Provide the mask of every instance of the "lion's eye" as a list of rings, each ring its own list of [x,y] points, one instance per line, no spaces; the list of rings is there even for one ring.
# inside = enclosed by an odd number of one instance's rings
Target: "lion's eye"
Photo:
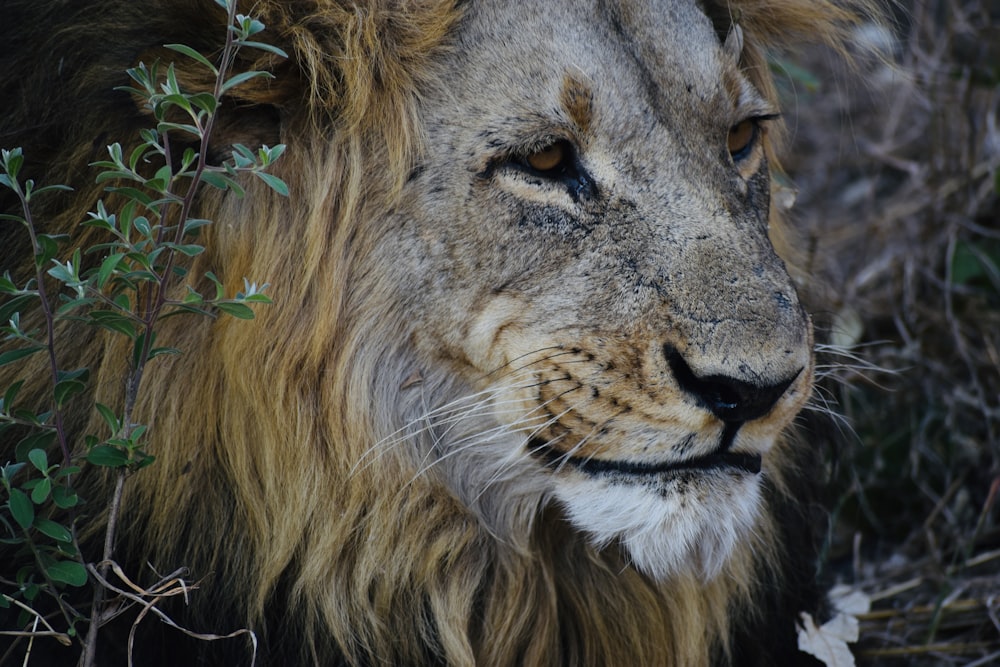
[[[532,169],[544,175],[551,176],[559,175],[565,168],[570,158],[571,150],[565,141],[559,141],[524,157],[524,163]]]
[[[756,120],[752,119],[747,119],[731,127],[729,131],[727,142],[728,150],[734,161],[738,162],[747,157],[752,149],[758,134],[758,124]]]
[[[528,181],[539,187],[550,187],[560,184],[567,188],[569,194],[574,201],[584,197],[594,196],[596,192],[596,185],[581,163],[578,153],[571,142],[567,140],[556,140],[531,153],[515,152],[493,166],[507,166],[528,177]]]

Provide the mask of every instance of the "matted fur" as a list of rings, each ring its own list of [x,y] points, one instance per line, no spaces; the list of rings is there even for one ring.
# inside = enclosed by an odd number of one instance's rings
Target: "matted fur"
[[[244,276],[270,283],[273,300],[252,323],[175,318],[165,321],[158,340],[186,353],[152,365],[141,392],[138,419],[149,423],[156,463],[129,481],[120,555],[138,572],[147,561],[162,571],[186,564],[202,583],[186,620],[200,630],[226,631],[247,623],[261,635],[268,664],[642,665],[785,664],[794,659],[794,618],[810,600],[808,526],[798,509],[811,482],[798,467],[812,452],[780,436],[809,394],[808,324],[762,230],[746,231],[767,218],[766,158],[761,154],[725,168],[726,129],[748,113],[766,115],[777,109],[765,53],[798,38],[841,44],[867,4],[804,0],[560,2],[522,2],[260,0],[251,7],[290,61],[262,60],[279,78],[235,91],[220,122],[220,154],[228,143],[287,143],[289,152],[275,170],[292,189],[288,201],[251,182],[245,200],[205,190],[195,215],[214,220],[192,276],[211,268],[235,291]],[[85,168],[114,139],[126,144],[145,120],[126,95],[111,92],[127,66],[167,54],[159,45],[179,41],[205,51],[220,40],[223,16],[211,0],[105,1],[93,3],[9,2],[4,10],[0,144],[25,146],[29,175],[44,183],[71,182],[78,190],[35,211],[38,219],[92,242],[75,227],[100,194]],[[733,376],[767,385],[799,369],[787,394],[765,416],[753,416],[726,445],[720,424],[671,380],[664,345],[686,359],[698,377]],[[639,466],[703,455],[722,445],[763,456],[762,475],[726,470],[683,474],[579,473],[567,462],[615,459]],[[597,185],[576,198],[511,164],[557,140],[570,141]],[[94,334],[87,343],[64,340],[64,366],[94,368],[96,399],[115,406],[121,401],[122,342]],[[750,189],[750,201],[700,199],[684,205],[663,187],[695,177],[695,170],[748,183],[698,182],[705,192]],[[599,245],[584,219],[566,214],[607,194],[598,214],[612,245]],[[681,231],[701,214],[722,248]],[[5,226],[4,269],[28,256]],[[681,253],[663,267],[640,251],[657,243]],[[139,648],[171,665],[178,662],[171,637],[164,653],[151,638]],[[723,46],[735,19],[743,30],[739,61]],[[92,415],[72,414],[73,433],[100,429]],[[576,248],[553,267],[546,245],[562,248],[572,236]],[[646,120],[673,105],[690,105],[691,114]],[[552,239],[532,245],[508,245],[520,224],[526,239]],[[90,507],[99,506],[103,483],[91,478]],[[740,322],[728,337],[716,332],[719,321]],[[685,46],[657,42],[660,27]],[[202,80],[181,68],[181,79],[196,87]],[[728,99],[719,118],[704,111]],[[604,259],[634,246],[621,261]]]

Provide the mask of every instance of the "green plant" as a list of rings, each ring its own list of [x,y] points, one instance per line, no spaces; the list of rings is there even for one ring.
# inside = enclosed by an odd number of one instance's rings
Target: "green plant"
[[[244,279],[244,289],[228,297],[220,280],[209,271],[204,277],[215,287],[210,294],[199,293],[187,271],[192,259],[205,250],[198,242],[199,231],[210,222],[191,216],[197,192],[204,185],[245,195],[238,179],[250,173],[284,196],[289,193],[282,180],[264,171],[283,153],[284,146],[262,147],[255,151],[237,143],[226,161],[210,165],[208,147],[223,96],[234,87],[270,73],[255,70],[231,74],[238,49],[261,49],[283,58],[281,50],[252,39],[265,28],[257,19],[236,13],[236,0],[215,0],[228,12],[229,26],[217,65],[187,45],[170,44],[165,47],[195,61],[214,77],[214,90],[192,92],[181,87],[173,65],[143,64],[127,71],[134,85],[126,90],[145,107],[156,126],[141,131],[141,143],[126,152],[117,142],[108,147],[109,159],[95,163],[97,180],[120,205],[113,213],[102,199],[82,224],[100,233],[102,241],[65,255],[69,237],[44,233],[32,215],[32,202],[68,188],[62,185],[36,187],[34,181],[19,179],[25,156],[19,148],[0,153],[0,185],[13,191],[22,208],[19,213],[0,215],[5,224],[19,224],[30,238],[34,275],[19,283],[7,270],[0,279],[0,319],[4,342],[0,365],[17,364],[37,354],[45,357],[51,392],[42,406],[18,400],[23,381],[5,388],[0,403],[0,436],[18,438],[15,459],[0,467],[0,540],[19,554],[12,579],[1,580],[0,607],[19,609],[18,630],[0,629],[0,635],[53,636],[63,643],[81,642],[83,666],[93,664],[99,629],[109,616],[108,590],[124,593],[108,584],[124,487],[129,477],[155,461],[155,452],[146,451],[147,426],[135,422],[134,410],[146,368],[159,357],[182,352],[156,344],[157,324],[166,317],[187,313],[213,317],[223,314],[247,320],[254,316],[252,305],[270,302],[262,286]],[[132,351],[123,362],[123,394],[119,409],[99,403],[79,406],[91,380],[89,368],[65,368],[60,362],[56,337],[72,335],[89,326],[127,337]],[[86,562],[79,546],[83,502],[73,482],[86,466],[111,469],[115,489],[105,513],[104,548],[97,562]],[[63,419],[67,409],[97,410],[106,429],[104,434],[66,432]],[[52,599],[60,611],[58,624],[35,609],[43,596]],[[67,589],[83,589],[89,584],[94,592],[82,606]],[[26,325],[33,310],[40,311],[40,326]],[[102,514],[101,508],[87,508],[90,517]],[[178,285],[187,291],[176,299]]]

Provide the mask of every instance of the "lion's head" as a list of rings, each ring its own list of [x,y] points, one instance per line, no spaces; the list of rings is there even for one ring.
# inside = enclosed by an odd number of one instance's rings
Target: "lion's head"
[[[695,3],[625,3],[619,6],[571,4],[468,8],[455,48],[441,57],[449,76],[447,89],[420,104],[429,151],[422,156],[372,249],[375,264],[392,268],[382,277],[408,323],[406,353],[417,372],[459,384],[422,401],[430,410],[406,420],[427,429],[433,443],[415,452],[428,468],[439,468],[448,487],[501,537],[527,528],[508,518],[512,501],[525,506],[518,515],[554,498],[597,547],[619,540],[639,569],[658,579],[689,569],[706,578],[717,574],[738,542],[746,542],[759,513],[761,478],[781,464],[774,443],[809,395],[812,372],[810,327],[785,268],[768,239],[769,185],[766,134],[778,111],[739,68],[739,53],[726,49],[716,27]],[[415,442],[404,430],[398,447]],[[384,456],[384,442],[370,456]]]
[[[706,664],[717,657],[765,653],[773,647],[730,648],[730,638],[761,621],[783,625],[769,636],[792,637],[793,617],[763,618],[735,611],[745,604],[783,610],[785,594],[760,590],[789,560],[783,543],[775,509],[796,503],[785,491],[798,455],[782,434],[810,396],[813,371],[811,324],[770,238],[771,141],[779,116],[764,51],[803,34],[837,42],[855,15],[826,2],[651,0],[283,2],[261,0],[254,8],[291,60],[274,64],[278,82],[237,92],[222,132],[233,141],[288,143],[288,158],[275,170],[293,190],[288,201],[250,183],[246,200],[205,191],[197,216],[214,219],[201,262],[235,286],[246,275],[269,281],[274,302],[251,323],[167,321],[160,337],[186,354],[153,367],[142,398],[158,461],[130,482],[128,553],[163,568],[187,564],[214,583],[198,594],[265,627],[274,660],[291,646],[312,660],[342,659],[352,664]],[[163,0],[153,12],[123,6],[99,20],[80,16],[57,38],[120,29],[129,46],[66,65],[107,80],[165,42],[210,39],[186,25],[220,17],[212,2]],[[114,99],[92,101],[81,122],[45,115],[44,137],[66,132],[74,141],[41,154],[52,165],[71,153],[82,165],[108,126]],[[109,375],[125,357],[99,343],[74,353]],[[75,223],[97,195],[86,187],[61,219]],[[30,148],[33,129],[5,123],[4,130]],[[99,401],[120,401],[118,386],[98,384]]]

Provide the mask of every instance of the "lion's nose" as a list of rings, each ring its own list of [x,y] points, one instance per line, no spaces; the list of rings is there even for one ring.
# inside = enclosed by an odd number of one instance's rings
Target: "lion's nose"
[[[743,423],[760,418],[769,413],[774,406],[801,372],[801,368],[789,377],[770,384],[749,382],[725,375],[710,375],[699,378],[677,350],[668,345],[663,348],[670,368],[681,389],[695,398],[703,406],[725,423]]]

